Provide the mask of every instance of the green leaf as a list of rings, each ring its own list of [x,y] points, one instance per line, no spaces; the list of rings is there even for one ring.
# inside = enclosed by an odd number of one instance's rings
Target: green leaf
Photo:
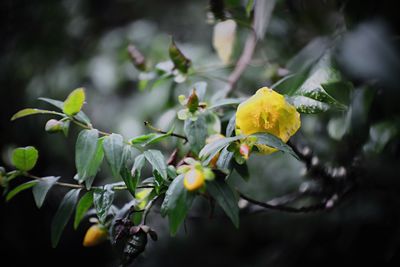
[[[131,175],[132,175],[130,179],[126,181],[124,180],[125,183],[128,189],[132,194],[134,196],[137,185],[141,176],[141,171],[144,166],[145,162],[145,156],[142,154],[136,157],[131,171]]]
[[[221,150],[221,151],[216,164],[218,169],[219,169],[224,172],[229,173],[232,168],[232,160],[234,153],[229,151],[227,146]]]
[[[313,99],[309,97],[303,96],[294,96],[287,98],[288,102],[292,104],[296,108],[298,112],[308,114],[314,114],[324,112],[330,109],[330,105]]]
[[[251,136],[257,137],[257,139],[256,144],[267,145],[267,146],[275,148],[283,152],[288,153],[297,159],[300,160],[298,156],[293,150],[291,147],[286,144],[279,138],[274,135],[267,133],[256,133],[249,136]]]
[[[99,220],[101,224],[105,224],[106,220],[109,210],[112,205],[114,198],[114,192],[111,187],[106,185],[103,190],[99,189],[94,191],[93,201],[96,211]]]
[[[98,130],[94,129],[90,130],[85,130],[81,131],[77,139],[76,146],[76,150],[75,161],[79,179],[79,183],[85,182],[87,189],[90,189],[94,179],[96,175],[103,160],[104,154],[102,145],[103,139],[99,139]]]
[[[161,214],[164,218],[167,214],[168,215],[170,230],[171,235],[175,235],[181,224],[185,218],[187,213],[191,206],[195,195],[185,189],[183,183],[184,175],[182,174],[177,176],[170,185],[165,195],[165,197],[161,207]]]
[[[80,112],[82,108],[85,101],[85,92],[83,88],[78,88],[73,91],[69,94],[67,98],[64,102],[63,108],[63,112],[67,115],[71,116],[75,115]]]
[[[328,94],[324,87],[331,89],[333,84],[338,84],[341,80],[341,75],[332,65],[330,52],[329,52],[324,55],[312,69],[309,76],[304,81],[297,89],[292,91],[291,94],[293,96],[290,100],[299,112],[308,113],[316,113],[323,112],[331,108],[336,108],[344,111],[347,107]]]
[[[167,174],[167,166],[164,157],[160,151],[158,150],[149,150],[144,152],[144,155],[147,160],[152,166],[153,170],[157,171],[160,176],[161,174],[162,179],[166,180],[168,179]]]
[[[246,181],[248,181],[250,177],[248,167],[246,163],[242,164],[238,164],[235,160],[233,163],[233,167],[240,176]]]
[[[205,140],[207,136],[207,128],[206,121],[204,115],[199,115],[197,119],[198,120],[187,119],[185,120],[184,125],[184,132],[188,139],[189,145],[190,143],[190,148],[193,153],[198,154],[205,144]]]
[[[31,115],[40,114],[46,114],[61,115],[56,112],[52,111],[39,109],[33,108],[27,108],[22,110],[21,110],[16,113],[12,116],[11,121],[13,121],[20,118]]]
[[[207,133],[210,135],[215,134],[219,134],[221,131],[221,122],[218,116],[213,112],[208,112],[205,116],[207,128]]]
[[[206,95],[207,87],[207,83],[203,81],[202,81],[194,83],[191,87],[192,89],[196,90],[196,95],[197,95],[199,100],[202,101],[204,101]]]
[[[171,43],[169,47],[169,54],[170,58],[174,64],[175,68],[179,70],[181,72],[185,74],[187,73],[189,68],[191,65],[191,61],[187,58],[185,56],[176,45],[173,39],[171,39]]]
[[[122,136],[118,134],[112,134],[109,136],[105,137],[103,144],[104,151],[106,159],[111,169],[112,173],[114,177],[120,179],[120,172],[122,167],[123,161],[123,147],[124,145]]]
[[[254,4],[254,0],[248,0],[246,6],[246,13],[247,17],[250,17],[251,13],[251,12],[253,9]]]
[[[38,99],[45,102],[46,102],[60,109],[61,110],[63,110],[64,104],[65,103],[61,101],[48,98],[44,98],[42,97]],[[82,111],[81,111],[73,117],[77,118],[80,121],[84,123],[89,126],[91,126],[91,122],[87,115]]]
[[[172,132],[169,132],[164,134],[160,134],[152,133],[135,137],[130,140],[130,143],[135,144],[139,144],[143,146],[144,146],[156,143],[161,141],[170,136]]]
[[[239,228],[239,209],[237,204],[238,200],[236,195],[232,188],[222,179],[215,179],[215,180],[207,183],[207,190],[210,194],[216,201],[221,207],[232,221],[235,227]]]
[[[242,137],[244,136],[240,135],[238,136],[230,137],[217,140],[216,141],[206,145],[199,153],[199,157],[203,159],[203,162],[206,166],[210,161],[218,152],[231,143],[238,140],[244,138]]]
[[[12,153],[12,164],[18,169],[22,171],[28,171],[32,169],[33,169],[36,164],[38,157],[38,153],[37,149],[31,146],[26,146],[28,147],[22,147],[14,149]]]
[[[65,195],[53,219],[51,227],[51,240],[52,246],[54,249],[57,245],[61,236],[62,232],[67,224],[70,218],[73,213],[79,195],[80,189],[72,189]]]
[[[86,213],[92,205],[93,203],[93,191],[89,191],[80,199],[77,205],[75,214],[74,225],[74,227],[75,231],[78,227],[81,221],[85,215]]]
[[[212,109],[224,106],[231,105],[238,105],[246,99],[243,98],[226,98],[218,100],[209,107],[207,108]]]
[[[6,201],[9,201],[15,196],[22,191],[23,191],[30,188],[34,186],[39,182],[35,180],[33,180],[20,185],[16,187],[8,193],[6,197]]]
[[[230,119],[228,123],[226,128],[226,132],[225,136],[228,137],[232,136],[233,132],[234,133],[236,126],[236,112]]]
[[[35,202],[38,208],[41,208],[42,205],[48,192],[53,186],[60,178],[61,177],[48,176],[50,177],[44,177],[34,186],[33,190],[32,190]]]
[[[130,171],[135,160],[133,158],[134,156],[132,152],[132,147],[129,145],[125,145],[123,151],[122,162],[123,162],[120,173],[122,179],[123,179],[124,183],[127,187],[127,188],[134,198],[135,196],[135,191],[138,181],[138,177],[134,176],[133,177],[134,173]]]

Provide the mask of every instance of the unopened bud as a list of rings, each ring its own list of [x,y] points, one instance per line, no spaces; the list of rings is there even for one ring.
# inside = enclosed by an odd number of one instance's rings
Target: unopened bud
[[[53,133],[54,133],[58,132],[63,131],[63,122],[57,121],[59,120],[51,119],[46,123],[45,128],[46,132]]]
[[[88,247],[96,246],[106,240],[108,236],[108,233],[106,229],[102,226],[98,224],[94,225],[92,225],[87,231],[84,238],[83,245],[83,246]]]
[[[205,181],[205,178],[203,172],[196,169],[192,169],[185,174],[184,179],[184,187],[189,191],[194,191],[200,188],[204,185]]]
[[[146,65],[145,58],[135,46],[131,44],[131,45],[128,46],[128,52],[133,64],[137,69],[141,71],[145,71],[146,69]]]
[[[244,143],[240,145],[239,152],[245,160],[248,160],[250,152],[250,149],[248,145]]]
[[[193,112],[197,111],[199,105],[199,101],[198,97],[196,93],[196,90],[193,90],[191,95],[189,97],[187,103],[187,108],[188,108],[190,112],[195,113]]]

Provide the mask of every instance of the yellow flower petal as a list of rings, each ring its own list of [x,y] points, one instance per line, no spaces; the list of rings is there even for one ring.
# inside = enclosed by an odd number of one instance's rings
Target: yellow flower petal
[[[108,235],[107,230],[103,227],[99,225],[92,225],[87,231],[84,238],[83,245],[83,246],[88,247],[95,246],[101,243],[107,239]]]
[[[184,187],[189,191],[193,191],[198,189],[204,185],[205,180],[203,172],[193,168],[193,169],[186,173],[184,177]]]
[[[257,91],[254,95],[239,105],[236,114],[236,128],[243,134],[248,135],[260,132],[264,132],[272,134],[287,142],[292,135],[294,135],[301,125],[300,119],[300,115],[297,111],[294,106],[286,102],[284,96],[267,87],[263,87]],[[276,151],[276,149],[263,145],[256,145],[262,154],[269,154]]]

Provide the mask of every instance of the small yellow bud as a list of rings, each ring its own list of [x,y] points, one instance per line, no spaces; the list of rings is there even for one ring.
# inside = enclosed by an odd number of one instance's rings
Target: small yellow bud
[[[248,135],[261,132],[265,132],[279,137],[282,141],[287,142],[291,136],[295,134],[300,127],[300,116],[295,107],[290,104],[285,100],[284,96],[267,87],[263,87],[257,91],[254,95],[239,105],[236,114],[236,125],[237,131],[243,134]],[[276,149],[263,145],[257,145],[257,147],[261,153],[268,154],[277,151]]]
[[[106,240],[108,236],[108,233],[106,229],[102,226],[98,224],[94,225],[92,225],[87,231],[84,238],[83,245],[83,246],[88,247],[96,246]]]
[[[189,191],[194,191],[200,188],[204,185],[205,181],[204,175],[202,171],[198,170],[193,168],[193,169],[187,172],[184,177],[184,184],[185,188]]]

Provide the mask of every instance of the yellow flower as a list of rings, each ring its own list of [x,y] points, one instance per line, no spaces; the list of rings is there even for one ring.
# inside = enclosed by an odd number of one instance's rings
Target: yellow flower
[[[236,127],[238,132],[247,135],[260,132],[264,132],[272,134],[278,137],[286,143],[293,134],[300,128],[300,115],[292,105],[286,102],[284,96],[266,87],[264,87],[257,90],[256,94],[240,104],[238,107],[236,115]],[[269,154],[275,152],[276,149],[263,145],[257,145],[257,147],[262,154]]]
[[[84,238],[83,245],[83,246],[88,247],[95,246],[101,243],[106,240],[108,235],[107,231],[103,226],[96,224],[97,225],[92,225],[87,231]]]
[[[204,185],[205,181],[204,173],[201,171],[194,168],[193,168],[185,174],[184,179],[184,187],[189,191],[194,191],[200,188]]]

